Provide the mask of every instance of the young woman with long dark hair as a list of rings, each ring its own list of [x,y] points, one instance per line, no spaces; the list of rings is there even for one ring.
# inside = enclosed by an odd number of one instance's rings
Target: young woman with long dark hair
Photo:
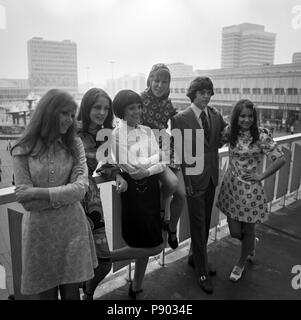
[[[272,136],[268,130],[263,128],[258,128],[257,121],[257,113],[253,103],[249,100],[243,99],[237,102],[232,112],[230,127],[225,130],[225,140],[229,145],[229,165],[222,182],[217,203],[217,207],[227,216],[229,228],[231,236],[240,240],[242,245],[240,258],[234,267],[230,275],[230,281],[238,281],[242,277],[247,259],[251,260],[254,259],[257,239],[255,236],[255,224],[265,221],[268,217],[267,202],[265,193],[262,182],[282,167],[285,163],[284,155],[278,147]],[[263,172],[260,172],[260,165],[264,154],[268,156],[272,163]]]
[[[52,88],[41,98],[26,130],[21,138],[12,149],[13,160],[16,189],[16,198],[28,212],[23,216],[22,251],[22,269],[21,292],[27,295],[38,295],[34,298],[45,300],[57,300],[59,291],[62,299],[79,299],[79,284],[90,279],[94,276],[94,269],[97,265],[97,259],[91,230],[80,202],[86,193],[88,185],[88,173],[83,145],[80,139],[76,138],[74,120],[77,106],[73,98],[66,92]]]

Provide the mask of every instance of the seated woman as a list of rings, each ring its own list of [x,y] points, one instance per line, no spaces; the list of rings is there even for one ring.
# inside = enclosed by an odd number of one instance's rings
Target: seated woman
[[[149,257],[150,256],[159,254],[163,248],[163,241],[161,228],[160,207],[160,194],[158,174],[165,170],[165,166],[159,162],[161,158],[155,136],[150,128],[139,124],[140,122],[142,103],[140,96],[132,90],[121,90],[115,97],[113,101],[113,112],[120,120],[120,126],[113,130],[112,139],[112,149],[113,157],[123,172],[122,174],[128,185],[127,191],[121,194],[122,206],[122,235],[128,246],[111,252],[112,262],[122,260],[135,259],[135,268],[134,281],[130,285],[129,296],[135,299],[137,293],[142,292],[142,284]]]
[[[168,133],[169,122],[177,112],[169,97],[171,77],[170,71],[166,65],[160,63],[153,65],[147,79],[147,88],[142,92],[141,97],[143,103],[142,114],[142,124],[150,127],[154,132],[159,130]],[[177,225],[183,209],[186,197],[184,180],[180,164],[177,163],[177,158],[175,153],[174,142],[170,134],[168,134],[170,142],[167,146],[157,137],[160,149],[169,152],[170,156],[168,166],[159,176],[162,192],[162,199],[164,210],[168,212],[168,206],[170,206],[170,214],[169,223],[166,225],[168,234],[168,243],[172,249],[178,248],[177,229]],[[167,200],[172,196],[171,203]]]

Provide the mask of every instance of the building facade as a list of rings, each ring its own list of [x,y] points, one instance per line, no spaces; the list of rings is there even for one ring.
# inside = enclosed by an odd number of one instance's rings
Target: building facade
[[[294,52],[292,59],[292,63],[301,63],[301,52],[296,52],[295,54]]]
[[[274,33],[264,31],[264,26],[250,23],[243,23],[241,24],[224,27],[222,31],[222,59],[221,64],[222,68],[230,68],[248,66],[264,65],[268,64],[270,65],[274,63],[275,44],[276,34]]]
[[[29,83],[27,79],[0,79],[0,106],[3,105],[8,106],[6,105],[15,104],[15,102],[24,101],[28,95],[30,91]]]
[[[193,66],[191,65],[187,65],[183,63],[171,63],[166,65],[169,68],[171,75],[172,78],[177,77],[189,77],[193,76]]]
[[[140,74],[133,76],[129,75],[125,75],[119,78],[107,80],[106,84],[105,89],[112,98],[114,98],[114,97],[118,91],[125,89],[130,89],[138,93],[141,93],[146,87],[146,79],[144,74]]]
[[[77,52],[77,45],[69,40],[59,41],[55,41],[43,40],[43,38],[35,38],[30,39],[27,43],[29,79],[30,88],[36,95],[42,95],[51,88],[59,88],[67,91],[73,95],[77,94],[78,90]]]
[[[249,99],[254,102],[259,112],[259,120],[262,125],[286,129],[292,124],[301,130],[301,63],[297,64],[282,64],[269,66],[233,68],[206,70],[197,70],[196,74],[200,76],[207,76],[212,79],[215,93],[211,100],[211,104],[221,111],[224,117],[228,119],[234,104],[241,99]],[[176,107],[181,110],[188,106],[190,102],[186,94],[187,89],[192,78],[173,78],[171,84],[171,99]]]

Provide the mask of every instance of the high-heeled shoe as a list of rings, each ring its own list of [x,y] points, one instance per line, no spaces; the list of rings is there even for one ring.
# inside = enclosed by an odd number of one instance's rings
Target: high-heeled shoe
[[[137,298],[137,294],[141,293],[144,290],[142,289],[141,289],[134,291],[132,286],[133,286],[132,282],[130,282],[129,290],[128,293],[129,297],[133,299],[134,300],[138,299]]]
[[[178,246],[177,231],[172,232],[169,227],[169,225],[167,226],[168,238],[168,243],[171,248],[175,250]]]

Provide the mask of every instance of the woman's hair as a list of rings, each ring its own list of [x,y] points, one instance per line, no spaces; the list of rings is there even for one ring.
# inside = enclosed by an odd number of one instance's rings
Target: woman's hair
[[[41,156],[46,151],[47,151],[51,144],[61,137],[63,143],[70,154],[75,155],[75,122],[71,125],[65,134],[60,135],[60,123],[59,119],[60,113],[65,106],[73,106],[76,113],[77,104],[69,93],[58,89],[51,89],[41,98],[23,135],[12,149],[11,152],[19,145],[24,151],[23,155]],[[41,145],[38,150],[33,151],[36,146],[38,141],[40,141]]]
[[[196,96],[197,91],[208,90],[211,92],[211,96],[213,96],[214,95],[213,84],[210,78],[208,77],[196,77],[190,84],[189,88],[188,88],[186,96],[190,98],[191,102],[193,102]]]
[[[259,131],[257,123],[257,113],[253,103],[250,100],[246,99],[240,99],[236,104],[233,109],[230,122],[230,127],[229,138],[230,146],[235,147],[237,141],[240,128],[238,124],[238,120],[241,113],[244,108],[250,109],[252,111],[253,115],[253,123],[250,128],[250,132],[252,137],[253,137],[252,143],[254,143],[259,140]]]
[[[113,127],[113,120],[112,101],[108,94],[103,90],[98,88],[92,88],[86,92],[82,99],[80,106],[78,117],[77,119],[82,121],[82,127],[81,131],[87,133],[89,129],[90,123],[91,123],[90,114],[92,107],[98,98],[101,97],[108,99],[109,103],[109,111],[107,116],[103,124],[104,128],[107,128],[112,129]]]
[[[153,65],[147,79],[147,87],[150,87],[152,79],[153,79],[155,75],[167,77],[170,83],[171,77],[170,71],[169,69],[166,65],[162,63],[158,63],[158,64]]]
[[[142,101],[140,96],[135,92],[131,90],[127,89],[126,90],[122,90],[117,93],[113,100],[113,111],[116,116],[121,119],[125,118],[124,117],[124,112],[126,107],[132,104],[138,103],[142,105]]]

